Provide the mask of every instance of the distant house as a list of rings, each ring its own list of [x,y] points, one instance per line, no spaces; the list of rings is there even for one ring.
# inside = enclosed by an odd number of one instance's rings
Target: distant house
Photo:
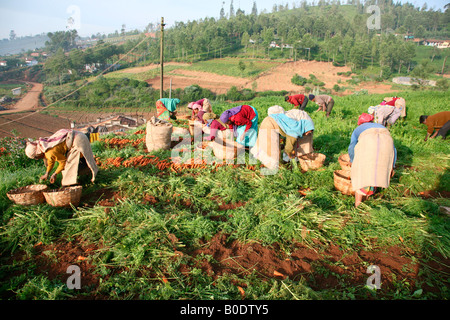
[[[30,56],[35,57],[39,57],[40,55],[40,53],[38,52],[34,52],[30,54]]]
[[[99,64],[94,63],[90,64],[85,64],[85,70],[88,72],[92,73],[97,71],[98,70],[97,66],[101,65]]]
[[[7,61],[0,61],[0,66],[7,66]]]
[[[272,48],[280,48],[280,47],[276,42],[272,41],[269,46]]]
[[[26,65],[29,66],[33,66],[38,64],[38,61],[34,59],[26,58],[25,61]]]

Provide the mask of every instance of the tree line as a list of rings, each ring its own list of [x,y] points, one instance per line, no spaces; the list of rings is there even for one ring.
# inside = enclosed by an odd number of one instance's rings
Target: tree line
[[[450,11],[447,5],[445,12],[428,9],[426,4],[420,9],[409,3],[402,4],[387,0],[367,1],[363,3],[358,0],[347,0],[347,4],[343,4],[338,0],[319,0],[316,6],[309,5],[306,1],[302,1],[299,6],[290,8],[288,4],[284,5],[275,5],[271,13],[258,13],[255,1],[251,13],[247,14],[241,9],[234,11],[233,2],[230,6],[230,14],[225,14],[223,7],[219,18],[208,18],[185,22],[178,22],[164,30],[165,60],[195,61],[240,54],[261,58],[269,58],[312,59],[332,62],[336,65],[347,65],[356,70],[376,65],[380,68],[380,77],[386,78],[393,73],[409,73],[414,66],[413,62],[416,52],[416,46],[413,42],[404,40],[404,35],[411,35],[417,38],[426,36],[445,37],[449,34]],[[131,40],[121,45],[100,42],[94,47],[86,50],[76,49],[69,50],[74,34],[67,31],[66,37],[58,33],[52,36],[48,46],[53,55],[46,64],[45,71],[54,78],[63,73],[62,70],[71,69],[72,73],[81,74],[87,62],[107,65],[142,41],[144,35],[137,39]],[[156,37],[143,42],[133,51],[136,57],[136,61],[159,62],[159,32]],[[373,13],[366,10],[371,5],[376,5],[380,10],[380,29],[368,29],[367,21]],[[274,50],[269,48],[273,41],[280,47]]]

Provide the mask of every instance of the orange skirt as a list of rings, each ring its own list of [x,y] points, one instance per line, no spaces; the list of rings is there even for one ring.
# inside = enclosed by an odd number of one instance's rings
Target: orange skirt
[[[170,113],[163,103],[159,100],[156,102],[157,116],[158,119],[168,121],[170,118]]]

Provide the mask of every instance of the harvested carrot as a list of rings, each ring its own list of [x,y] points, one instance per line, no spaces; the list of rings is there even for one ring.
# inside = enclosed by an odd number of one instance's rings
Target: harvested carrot
[[[240,293],[242,299],[244,299],[245,295],[245,292],[243,288],[239,286],[237,286],[238,289]]]
[[[275,270],[274,270],[273,274],[274,272],[274,276],[276,276],[283,277],[284,279],[285,275]]]

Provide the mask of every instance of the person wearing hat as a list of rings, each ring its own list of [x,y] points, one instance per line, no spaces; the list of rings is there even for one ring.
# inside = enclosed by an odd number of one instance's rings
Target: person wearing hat
[[[434,138],[440,135],[443,139],[447,139],[446,138],[447,133],[450,128],[450,111],[443,111],[430,116],[424,115],[420,116],[419,120],[420,124],[425,124],[427,127],[427,133],[424,141],[426,141],[430,138]]]
[[[301,109],[299,110],[303,110],[306,108],[308,101],[308,97],[307,97],[303,94],[296,94],[298,95],[285,96],[285,101],[290,103],[294,105],[294,108]]]
[[[373,123],[374,116],[364,112],[358,119],[358,127],[352,132],[350,144],[348,148],[348,153],[350,157],[351,169],[351,179],[353,191],[355,191],[355,207],[359,206],[361,203],[376,192],[378,187],[387,188],[393,175],[397,156],[397,152],[388,129],[382,125],[377,123]]]
[[[98,168],[95,161],[89,140],[85,134],[76,130],[61,129],[48,138],[40,138],[36,141],[32,141],[28,142],[25,149],[25,153],[29,158],[38,160],[43,158],[46,169],[46,173],[40,177],[40,180],[47,180],[54,167],[55,163],[58,162],[58,166],[54,172],[50,177],[50,182],[54,183],[59,173],[62,173],[62,186],[67,186],[77,184],[77,178],[80,172],[88,166],[92,174],[91,182],[94,182],[98,172]]]
[[[332,97],[328,95],[318,95],[316,96],[312,94],[309,95],[309,100],[314,102],[320,107],[315,111],[326,111],[326,116],[329,117],[334,105],[334,101]]]

